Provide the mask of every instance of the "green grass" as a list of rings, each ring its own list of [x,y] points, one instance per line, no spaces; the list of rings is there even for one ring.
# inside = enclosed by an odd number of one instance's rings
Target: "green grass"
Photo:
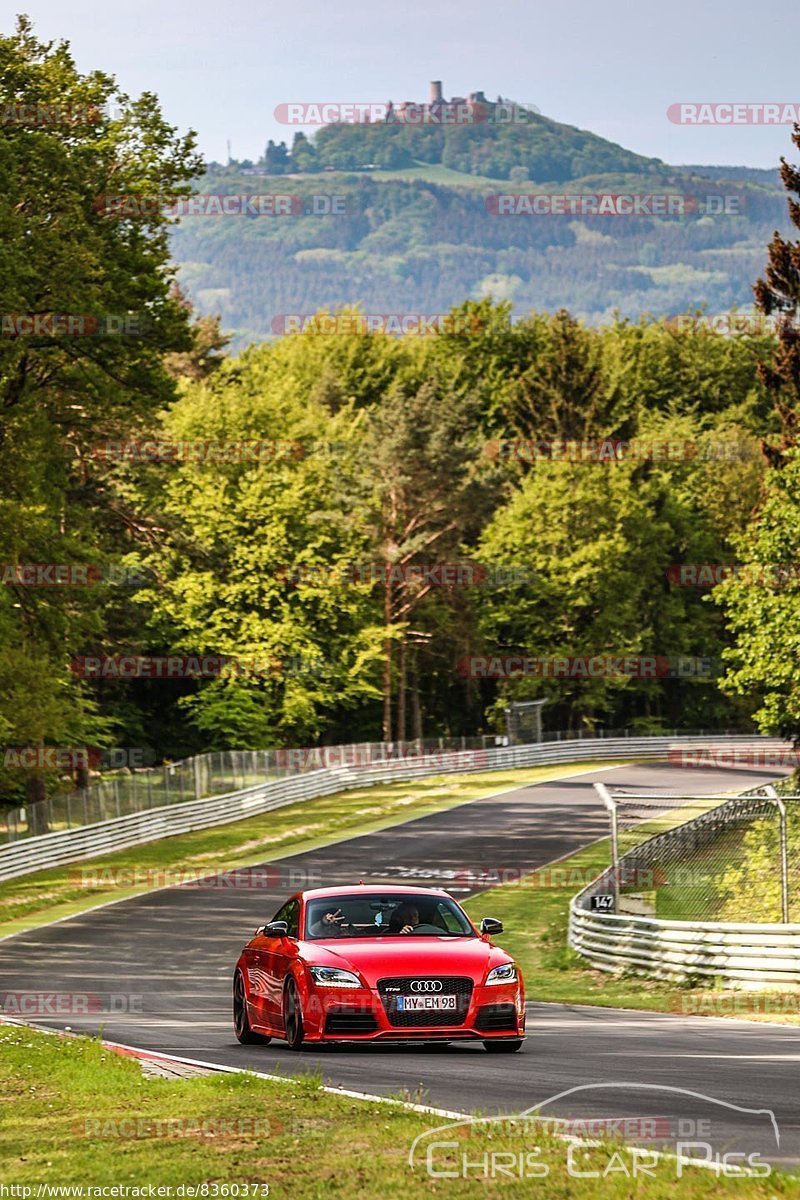
[[[677,1163],[665,1157],[654,1169],[654,1177],[632,1180],[620,1171],[620,1161],[632,1169],[632,1155],[616,1142],[580,1151],[579,1168],[587,1172],[612,1167],[605,1179],[569,1177],[566,1166],[567,1144],[537,1129],[534,1143],[494,1127],[492,1140],[476,1133],[458,1149],[474,1162],[488,1150],[519,1154],[541,1147],[537,1161],[547,1165],[548,1179],[518,1181],[507,1178],[431,1179],[422,1164],[412,1172],[407,1160],[413,1139],[440,1126],[445,1119],[385,1105],[326,1094],[315,1077],[275,1083],[248,1075],[213,1075],[176,1081],[142,1077],[137,1062],[119,1057],[93,1040],[57,1038],[19,1027],[0,1027],[0,1079],[5,1105],[0,1133],[0,1183],[22,1187],[43,1184],[70,1187],[217,1185],[269,1184],[270,1196],[306,1200],[335,1196],[366,1200],[395,1196],[493,1200],[520,1194],[576,1200],[596,1200],[600,1186],[604,1200],[664,1200],[677,1194],[699,1200],[719,1196],[756,1200],[797,1195],[797,1184],[790,1176],[776,1175],[763,1179],[718,1179],[713,1172],[685,1166],[683,1178],[676,1181]],[[502,1070],[502,1060],[479,1059],[481,1068]],[[478,1093],[478,1085],[465,1081],[467,1094]]]
[[[358,789],[292,805],[238,822],[156,841],[76,864],[38,872],[0,884],[0,937],[85,911],[102,902],[140,894],[170,880],[166,873],[209,872],[256,864],[297,853],[478,799],[497,791],[558,778],[592,769],[592,764],[584,763],[438,777]],[[119,883],[107,878],[101,886],[85,886],[83,872],[124,872]]]

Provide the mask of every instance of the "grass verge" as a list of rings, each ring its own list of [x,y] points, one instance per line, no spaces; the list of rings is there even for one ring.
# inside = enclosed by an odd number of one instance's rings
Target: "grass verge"
[[[140,894],[185,873],[224,870],[258,864],[379,829],[485,797],[499,791],[620,764],[571,764],[459,775],[446,775],[415,781],[367,787],[299,803],[241,821],[160,840],[67,866],[41,871],[0,884],[0,937],[76,914],[101,903]],[[105,874],[105,880],[87,887],[82,871],[88,868]],[[125,886],[131,878],[138,886]]]
[[[31,1187],[34,1198],[40,1185],[90,1187],[170,1188],[207,1186],[201,1197],[232,1196],[231,1185],[250,1185],[249,1196],[262,1200],[261,1185],[269,1185],[269,1196],[300,1200],[341,1195],[366,1200],[398,1195],[410,1200],[420,1197],[480,1197],[486,1200],[531,1192],[573,1200],[596,1200],[600,1186],[604,1200],[663,1200],[678,1193],[698,1200],[718,1196],[757,1200],[796,1194],[797,1186],[790,1176],[778,1175],[757,1179],[716,1177],[711,1171],[684,1166],[664,1157],[653,1170],[653,1176],[632,1179],[633,1153],[610,1141],[576,1153],[577,1169],[601,1175],[578,1179],[567,1172],[567,1143],[537,1129],[527,1142],[495,1125],[491,1142],[483,1131],[431,1159],[434,1170],[457,1170],[456,1178],[433,1178],[426,1173],[424,1153],[415,1171],[407,1162],[413,1139],[441,1125],[445,1119],[392,1106],[334,1096],[321,1090],[318,1078],[295,1079],[279,1084],[247,1075],[213,1075],[175,1081],[142,1077],[139,1066],[89,1039],[60,1039],[19,1027],[0,1027],[0,1078],[6,1109],[0,1133],[0,1181],[7,1186]],[[457,1177],[463,1155],[474,1164],[488,1151],[511,1153],[516,1161],[535,1146],[539,1179],[488,1178],[475,1166],[466,1179]],[[502,1061],[484,1057],[480,1065],[502,1071]]]

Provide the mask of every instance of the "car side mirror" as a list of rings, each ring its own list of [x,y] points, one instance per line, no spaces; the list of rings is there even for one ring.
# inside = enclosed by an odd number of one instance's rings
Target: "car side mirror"
[[[486,917],[481,920],[480,928],[481,934],[494,935],[502,933],[504,928],[502,921],[491,917]]]
[[[273,921],[266,924],[263,928],[263,935],[266,937],[286,937],[288,934],[288,924],[284,921]]]

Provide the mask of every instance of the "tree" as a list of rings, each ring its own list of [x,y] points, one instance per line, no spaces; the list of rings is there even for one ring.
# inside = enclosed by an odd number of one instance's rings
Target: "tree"
[[[129,100],[106,73],[79,74],[66,43],[39,43],[27,18],[21,17],[14,35],[0,37],[0,231],[4,268],[0,277],[0,452],[0,559],[3,564],[56,563],[103,564],[127,548],[135,523],[104,462],[101,444],[143,427],[175,394],[163,362],[165,353],[190,347],[186,314],[172,296],[166,205],[185,193],[199,166],[191,134],[181,138],[163,119],[154,95]],[[69,663],[89,638],[103,638],[105,589],[30,588],[12,576],[0,591],[0,726],[12,744],[28,738],[35,744],[105,736],[87,686],[70,673]],[[33,771],[26,781],[28,800],[42,798],[43,778]],[[23,655],[28,666],[15,677],[11,667]],[[28,700],[21,705],[20,680],[30,683]]]
[[[294,171],[302,172],[315,170],[316,152],[312,143],[302,131],[296,131],[291,152],[291,166]]]
[[[539,318],[539,350],[527,369],[506,393],[505,405],[508,419],[515,432],[523,438],[579,440],[607,436],[614,430],[613,409],[607,398],[601,358],[601,344],[594,331],[586,330],[565,310],[560,310],[551,318]]]
[[[776,231],[769,246],[765,277],[758,280],[754,288],[757,307],[767,316],[778,315],[778,341],[771,361],[759,365],[760,376],[772,397],[779,433],[778,441],[766,437],[761,444],[773,467],[766,479],[762,505],[739,544],[743,560],[743,571],[717,591],[716,598],[726,613],[736,642],[729,652],[730,669],[722,685],[732,694],[758,696],[760,704],[755,716],[763,731],[783,734],[800,744],[800,673],[797,650],[800,640],[800,586],[797,581],[800,568],[800,452],[798,437],[800,417],[800,334],[797,323],[800,300],[800,242],[788,242]],[[800,170],[781,158],[781,177],[789,194],[788,207],[793,225],[800,229]],[[791,139],[800,150],[800,126],[795,125]]]
[[[208,378],[224,362],[224,351],[230,340],[229,335],[222,333],[219,316],[200,316],[193,320],[190,331],[193,342],[192,348],[186,352],[168,354],[165,359],[165,365],[168,373],[175,379],[184,378],[197,381]],[[179,287],[175,284],[175,292],[182,307],[191,315],[192,307]]]
[[[800,243],[787,241],[776,231],[768,247],[768,262],[764,278],[759,279],[754,288],[756,307],[767,316],[778,316],[778,346],[771,362],[760,365],[760,376],[773,397],[776,414],[780,421],[782,437],[779,446],[765,445],[765,449],[775,466],[780,463],[783,452],[797,444],[800,418],[800,331],[797,320],[800,303]],[[792,224],[800,230],[800,170],[782,157],[780,172],[782,181],[789,195],[787,203]],[[794,125],[792,137],[793,144],[800,150],[800,125]]]
[[[270,174],[285,174],[290,168],[290,163],[289,156],[285,141],[277,144],[270,138],[265,151],[264,162]]]
[[[433,378],[423,383],[396,384],[388,393],[383,403],[371,411],[366,434],[363,460],[368,467],[366,518],[371,528],[376,557],[380,564],[385,636],[383,671],[383,738],[391,742],[396,727],[398,741],[406,738],[407,643],[424,644],[430,635],[412,628],[412,619],[432,593],[435,583],[409,570],[416,564],[444,563],[480,525],[480,513],[487,500],[481,477],[486,462],[475,434],[477,406],[469,397],[460,396]],[[397,717],[393,723],[393,692],[397,686]],[[394,647],[398,647],[398,672],[395,680]]]
[[[800,743],[800,570],[800,450],[787,448],[781,455],[782,466],[768,472],[763,502],[750,528],[738,541],[741,558],[740,572],[715,590],[715,600],[723,607],[735,643],[726,656],[730,665],[722,686],[731,694],[758,698],[755,719],[764,732],[778,734]]]
[[[718,659],[725,641],[721,617],[704,602],[704,591],[669,584],[668,569],[674,563],[723,563],[731,558],[731,540],[743,532],[758,494],[761,470],[753,437],[733,426],[705,431],[695,416],[651,417],[634,431],[644,444],[663,442],[693,447],[696,453],[666,461],[630,458],[615,463],[536,461],[505,503],[497,508],[483,533],[477,551],[481,562],[505,568],[511,580],[504,588],[481,590],[478,596],[478,629],[485,654],[574,659],[626,655],[673,660]],[[739,705],[719,700],[715,678],[653,679],[619,676],[582,677],[578,666],[575,678],[522,677],[500,684],[495,716],[509,699],[548,698],[547,720],[551,727],[579,729],[601,723],[632,724],[644,730],[735,719]],[[722,461],[713,454],[719,444],[742,451]],[[492,684],[485,684],[485,697],[488,701]]]
[[[262,347],[222,366],[209,380],[189,385],[181,399],[164,415],[163,436],[180,441],[212,440],[244,448],[228,462],[184,463],[149,485],[141,503],[163,514],[158,542],[146,559],[159,584],[138,597],[151,616],[147,630],[150,643],[173,653],[227,655],[234,664],[218,678],[203,681],[178,703],[209,746],[253,748],[315,740],[340,727],[353,712],[367,714],[379,696],[378,669],[382,632],[369,581],[361,585],[351,568],[368,560],[367,538],[353,515],[353,479],[356,472],[358,415],[348,403],[332,414],[300,387],[286,362],[302,355],[306,338],[297,338],[287,347]],[[264,447],[257,460],[248,460],[247,445]]]

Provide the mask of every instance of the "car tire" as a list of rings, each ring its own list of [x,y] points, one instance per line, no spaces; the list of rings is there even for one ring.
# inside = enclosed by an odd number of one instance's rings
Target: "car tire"
[[[285,1038],[289,1048],[295,1051],[300,1050],[304,1040],[304,1030],[301,1001],[294,980],[290,978],[285,985],[283,995],[283,1013]]]
[[[512,1053],[517,1051],[521,1048],[523,1043],[522,1039],[505,1039],[501,1040],[487,1040],[483,1042],[484,1049],[491,1053]]]
[[[256,1033],[250,1027],[245,997],[244,981],[241,971],[237,970],[234,975],[233,996],[233,1013],[234,1031],[238,1041],[242,1044],[248,1045],[259,1044],[267,1044],[271,1041],[270,1037]]]

